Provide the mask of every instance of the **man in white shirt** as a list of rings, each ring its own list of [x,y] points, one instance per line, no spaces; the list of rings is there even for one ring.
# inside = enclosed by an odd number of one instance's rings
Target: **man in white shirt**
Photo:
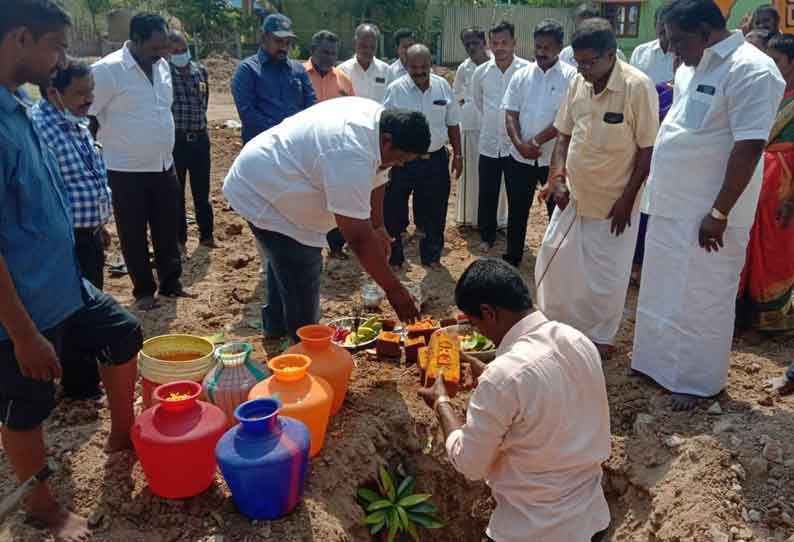
[[[665,6],[660,6],[655,13],[655,26],[657,39],[637,46],[632,53],[630,64],[644,72],[656,85],[673,81],[674,72],[673,68],[674,56],[669,50],[669,44],[666,36],[665,27],[661,19]]]
[[[457,178],[460,174],[462,166],[459,108],[450,86],[444,78],[431,73],[431,53],[425,45],[414,45],[406,53],[407,68],[409,73],[389,85],[384,102],[385,107],[406,109],[423,113],[430,127],[431,141],[428,150],[417,159],[391,171],[391,179],[386,188],[385,201],[385,222],[387,231],[393,238],[390,264],[398,270],[404,262],[402,236],[408,225],[408,200],[413,193],[414,219],[424,232],[420,242],[420,257],[422,265],[434,268],[440,267],[440,260],[444,244],[444,233],[450,186],[449,158],[446,146],[448,142],[452,145],[454,154],[452,162],[453,175]]]
[[[377,101],[382,102],[387,86],[388,64],[375,57],[379,38],[379,29],[374,24],[364,23],[356,28],[354,36],[354,45],[355,53],[354,57],[342,63],[338,68],[346,74],[352,81],[355,95]]]
[[[550,18],[539,22],[534,31],[535,61],[517,72],[510,81],[502,104],[506,112],[506,130],[513,144],[510,158],[511,162],[506,180],[509,208],[509,216],[507,236],[507,250],[502,259],[519,268],[523,255],[528,217],[536,187],[546,183],[551,156],[557,136],[554,120],[567,93],[569,84],[577,75],[576,69],[558,59],[564,37],[564,31],[560,23]],[[547,210],[550,218],[554,208],[554,200],[548,199]]]
[[[473,100],[472,80],[475,69],[489,60],[490,55],[487,49],[485,32],[480,27],[469,27],[461,30],[461,41],[469,57],[458,66],[453,85],[453,91],[461,109],[462,144],[464,164],[462,176],[457,185],[456,193],[457,205],[456,219],[458,226],[478,226],[477,213],[479,194],[479,173],[478,168],[481,119]],[[505,192],[500,195],[497,213],[497,223],[503,228],[507,223],[507,201]]]
[[[394,34],[394,41],[398,58],[389,66],[387,74],[387,84],[390,84],[408,73],[406,66],[406,56],[409,48],[416,44],[416,32],[409,28],[400,28]]]
[[[516,72],[529,64],[527,60],[514,56],[516,42],[514,25],[507,21],[502,21],[490,30],[489,35],[492,58],[478,67],[474,74],[472,83],[474,104],[481,116],[482,125],[480,137],[478,170],[479,180],[478,222],[481,239],[481,251],[488,253],[495,243],[497,224],[497,211],[503,176],[511,175],[511,167],[510,155],[512,144],[506,130],[505,113],[502,104],[507,87],[511,79]]]
[[[469,479],[486,481],[496,502],[486,533],[493,542],[587,542],[601,538],[610,521],[610,514],[601,484],[603,474],[601,464],[610,456],[610,422],[605,380],[598,351],[584,335],[571,327],[548,319],[533,307],[528,288],[517,270],[503,261],[488,258],[473,262],[458,280],[455,293],[456,305],[482,333],[498,345],[496,357],[488,366],[466,355],[476,387],[469,401],[465,423],[461,423],[452,407],[441,376],[432,388],[420,390],[419,394],[436,412],[443,430],[447,452],[452,465]]]
[[[601,17],[601,13],[598,7],[590,4],[582,4],[575,10],[575,29],[579,29],[586,20],[593,18],[597,18]],[[577,67],[577,63],[574,57],[574,51],[572,45],[569,45],[563,48],[559,56],[560,60],[574,67]],[[623,61],[627,61],[625,55],[619,48],[616,52],[619,59]]]
[[[727,382],[738,286],[762,181],[762,153],[786,85],[772,59],[745,42],[741,32],[728,32],[723,14],[713,0],[674,0],[663,16],[670,48],[685,63],[676,71],[675,92],[676,98],[661,127],[656,142],[649,180],[642,200],[642,211],[650,215],[636,321],[632,367],[673,393],[671,406],[676,410],[692,409],[699,398],[719,394]]]
[[[372,100],[355,97],[345,97],[326,101],[288,118],[251,140],[236,159],[224,181],[223,192],[233,209],[245,218],[267,258],[267,305],[263,307],[263,326],[266,337],[288,336],[294,340],[298,327],[318,322],[320,317],[320,279],[322,271],[322,249],[326,244],[326,233],[336,225],[366,272],[384,289],[390,302],[403,321],[414,321],[418,313],[411,296],[388,267],[390,239],[383,226],[383,176],[376,175],[380,169],[400,165],[426,152],[430,142],[430,133],[424,116],[415,112],[387,109]]]
[[[151,231],[160,294],[169,297],[189,296],[180,283],[181,263],[178,242],[181,188],[175,173],[172,151],[175,143],[175,127],[172,112],[173,92],[170,68],[166,59],[170,54],[167,24],[161,16],[151,13],[140,13],[133,17],[130,26],[130,38],[121,49],[110,54],[94,64],[92,70],[95,82],[94,101],[89,112],[99,125],[98,138],[103,146],[104,159],[107,165],[109,185],[113,194],[113,209],[122,253],[133,284],[133,293],[138,309],[148,310],[156,307],[155,294],[158,289],[150,265],[147,226]]]

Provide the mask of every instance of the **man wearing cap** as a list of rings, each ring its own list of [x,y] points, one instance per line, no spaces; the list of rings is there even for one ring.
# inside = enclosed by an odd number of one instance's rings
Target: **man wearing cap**
[[[242,125],[242,138],[244,144],[257,135],[278,124],[285,119],[313,105],[316,101],[314,89],[304,66],[300,63],[288,58],[288,52],[296,36],[293,32],[291,19],[281,14],[271,14],[264,20],[262,46],[256,54],[242,61],[238,66],[232,78],[231,89]]]

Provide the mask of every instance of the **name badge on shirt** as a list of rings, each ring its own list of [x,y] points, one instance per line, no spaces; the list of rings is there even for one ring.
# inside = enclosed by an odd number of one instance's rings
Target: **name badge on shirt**
[[[624,122],[624,117],[623,113],[608,112],[604,114],[603,121],[608,124],[619,124]]]
[[[441,100],[437,100],[433,101],[433,105],[441,106],[445,106],[448,104],[448,100],[444,99],[439,99]]]
[[[206,94],[207,92],[207,85],[205,82],[201,81],[199,84],[199,92],[202,94]]]
[[[716,92],[716,88],[714,86],[701,84],[697,86],[696,91],[710,96],[714,96]]]
[[[375,79],[375,83],[384,84],[385,84],[386,80],[384,77],[376,77]]]

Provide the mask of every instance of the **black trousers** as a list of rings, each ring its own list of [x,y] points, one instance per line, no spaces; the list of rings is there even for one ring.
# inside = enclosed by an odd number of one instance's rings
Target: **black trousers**
[[[326,236],[327,241],[329,248],[333,251],[337,251],[342,250],[346,242],[339,228],[335,228],[328,232]]]
[[[422,264],[428,265],[439,261],[443,251],[447,209],[450,190],[449,157],[445,147],[427,156],[405,164],[405,166],[392,168],[390,180],[386,187],[384,198],[384,220],[387,231],[394,239],[390,261],[391,265],[401,265],[404,261],[404,255],[401,234],[406,231],[409,221],[409,199],[413,193],[414,218],[416,225],[424,231],[425,235],[420,242],[420,256]]]
[[[211,240],[213,236],[213,210],[209,199],[210,189],[211,156],[210,141],[207,132],[191,132],[187,133],[177,131],[173,154],[176,171],[181,185],[179,240],[184,245],[187,240],[187,231],[185,189],[188,173],[192,194],[196,220],[202,241]]]
[[[147,225],[151,231],[160,294],[167,294],[179,291],[182,287],[180,281],[182,270],[178,244],[180,186],[173,167],[167,171],[153,173],[108,171],[109,184],[113,193],[113,207],[121,249],[133,284],[133,294],[136,299],[154,295],[158,288],[150,266],[147,233]]]
[[[65,337],[65,347],[61,359],[63,373],[61,381],[65,395],[74,399],[82,399],[95,396],[100,392],[99,387],[100,377],[96,361],[92,359],[85,359],[85,356],[69,347],[69,337]],[[103,290],[104,276],[105,252],[99,228],[76,228],[74,232],[76,254],[78,262],[84,277],[99,290]]]

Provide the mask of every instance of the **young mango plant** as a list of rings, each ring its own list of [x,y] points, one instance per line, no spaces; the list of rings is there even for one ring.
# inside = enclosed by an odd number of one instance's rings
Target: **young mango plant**
[[[381,465],[376,480],[378,491],[361,487],[358,491],[358,497],[367,514],[364,521],[369,528],[371,534],[389,542],[407,540],[409,536],[414,542],[419,542],[418,527],[437,529],[444,527],[444,523],[437,517],[437,508],[430,502],[431,494],[423,493],[413,493],[415,486],[415,478],[408,475],[396,486],[394,476]]]

